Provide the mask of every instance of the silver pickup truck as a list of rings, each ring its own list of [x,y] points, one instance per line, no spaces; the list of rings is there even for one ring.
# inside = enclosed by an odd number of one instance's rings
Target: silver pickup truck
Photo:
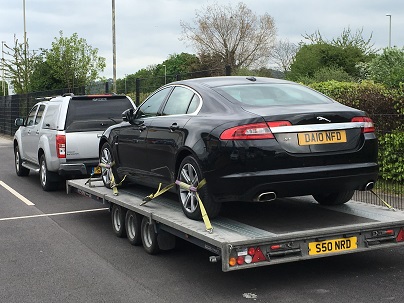
[[[122,95],[89,95],[83,96],[65,95],[38,102],[31,110],[25,118],[17,118],[15,124],[19,127],[14,136],[15,169],[18,176],[27,176],[31,170],[39,173],[41,186],[46,191],[55,190],[61,181],[67,178],[89,175],[98,167],[98,148],[99,138],[104,130],[111,125],[122,121],[122,112],[130,108],[136,108],[133,102],[129,97]]]

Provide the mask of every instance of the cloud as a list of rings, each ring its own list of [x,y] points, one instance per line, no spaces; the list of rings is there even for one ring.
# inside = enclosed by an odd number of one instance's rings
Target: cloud
[[[372,34],[376,48],[386,47],[388,42],[388,19],[386,13],[392,13],[392,44],[403,48],[404,32],[399,29],[404,28],[404,1],[390,0],[343,0],[335,1],[313,0],[243,0],[245,4],[258,15],[267,13],[274,17],[278,33],[278,37],[296,43],[303,40],[302,35],[306,33],[310,34],[318,30],[328,40],[340,35],[344,28],[350,27],[352,31],[363,28],[363,35],[366,39]],[[152,64],[158,64],[167,59],[170,54],[185,52],[193,53],[192,49],[179,39],[181,35],[180,20],[192,23],[196,11],[214,2],[205,0],[166,0],[128,1],[116,1],[116,35],[117,57],[117,75],[120,79],[126,74],[131,74]],[[112,0],[67,0],[63,1],[45,0],[26,0],[26,14],[27,34],[31,49],[50,48],[55,37],[59,37],[59,31],[63,29],[64,37],[76,33],[93,47],[99,49],[99,54],[107,59],[107,67],[104,73],[105,78],[112,77]],[[3,1],[0,12],[0,39],[12,45],[14,33],[21,42],[23,41],[23,13],[21,1]],[[216,0],[220,4],[227,5],[234,2],[227,0]]]

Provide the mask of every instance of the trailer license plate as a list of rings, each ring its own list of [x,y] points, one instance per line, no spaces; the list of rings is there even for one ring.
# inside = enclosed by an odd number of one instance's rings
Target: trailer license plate
[[[334,130],[336,131],[332,131],[312,132],[298,133],[298,144],[301,146],[307,145],[324,144],[339,143],[343,143],[347,142],[346,134],[345,130]]]
[[[351,237],[349,238],[343,238],[339,239],[327,240],[319,242],[310,242],[309,245],[309,255],[315,255],[331,253],[353,250],[357,249],[357,237]]]

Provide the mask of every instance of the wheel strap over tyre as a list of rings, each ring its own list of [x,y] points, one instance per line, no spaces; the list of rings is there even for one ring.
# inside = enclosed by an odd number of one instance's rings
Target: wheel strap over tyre
[[[174,186],[177,185],[186,190],[194,192],[199,204],[200,209],[203,221],[204,221],[205,227],[207,232],[211,233],[213,232],[213,228],[205,208],[201,199],[198,193],[198,190],[203,187],[206,183],[206,179],[203,179],[198,185],[197,187],[187,184],[181,181],[177,180],[173,183],[161,189],[162,184],[160,182],[158,189],[155,193],[145,197],[140,205],[143,205],[156,198],[169,190]]]
[[[111,177],[111,184],[110,186],[113,191],[113,194],[116,196],[120,195],[119,194],[117,187],[121,185],[124,181],[126,177],[126,175],[123,177],[121,181],[117,184],[114,177],[112,169],[112,167],[116,164],[113,162],[109,164],[99,163],[98,166],[109,170]],[[96,173],[92,173],[90,177],[86,182],[85,185],[87,184],[91,187],[95,186],[90,183],[93,181],[98,181],[102,180],[101,178],[97,178],[93,179],[93,177],[95,174]]]

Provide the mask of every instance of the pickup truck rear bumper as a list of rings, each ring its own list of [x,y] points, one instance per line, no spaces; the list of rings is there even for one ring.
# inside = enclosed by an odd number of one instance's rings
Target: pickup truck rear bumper
[[[97,161],[90,161],[92,162],[80,163],[68,163],[60,164],[59,170],[58,171],[59,175],[89,175],[91,174],[94,167],[98,166],[99,162]]]

